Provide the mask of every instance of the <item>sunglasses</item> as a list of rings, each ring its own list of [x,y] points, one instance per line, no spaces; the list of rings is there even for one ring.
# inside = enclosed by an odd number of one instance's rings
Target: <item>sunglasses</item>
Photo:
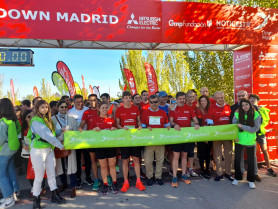
[[[29,119],[32,117],[29,115],[27,116],[25,117]]]
[[[62,106],[58,107],[64,109],[65,108],[69,108],[66,106]]]
[[[151,101],[148,103],[153,104],[157,104],[159,102],[157,101]]]

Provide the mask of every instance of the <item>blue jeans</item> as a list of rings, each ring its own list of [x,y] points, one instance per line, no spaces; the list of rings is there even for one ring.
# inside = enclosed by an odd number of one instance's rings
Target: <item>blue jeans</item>
[[[0,156],[0,188],[2,192],[4,198],[8,198],[9,197],[15,192],[19,191],[19,188],[18,183],[16,177],[16,172],[14,162],[14,155],[10,155],[8,156]]]

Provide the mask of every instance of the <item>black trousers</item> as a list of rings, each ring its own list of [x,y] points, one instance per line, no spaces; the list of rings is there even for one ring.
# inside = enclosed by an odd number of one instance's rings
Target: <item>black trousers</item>
[[[212,147],[212,143],[210,140],[208,143],[202,142],[198,142],[197,145],[197,155],[198,157],[201,170],[204,171],[204,163],[206,163],[206,170],[209,170],[210,164],[210,155]]]
[[[241,161],[243,149],[246,148],[247,156],[247,162],[248,166],[247,173],[247,180],[251,182],[254,182],[255,180],[255,176],[254,172],[256,152],[256,146],[246,146],[235,143],[235,159],[234,163],[235,169],[235,179],[238,180],[242,180],[243,178],[243,174],[241,170]]]
[[[85,170],[86,178],[90,177],[91,175],[91,160],[90,155],[87,149],[77,149],[76,152],[77,167],[76,178],[79,180],[81,180],[82,167],[81,162],[81,154],[83,153],[84,160],[85,166]]]

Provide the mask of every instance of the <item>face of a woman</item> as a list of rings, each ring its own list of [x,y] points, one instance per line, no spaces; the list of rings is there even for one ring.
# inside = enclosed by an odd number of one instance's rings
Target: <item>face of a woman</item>
[[[250,108],[250,107],[249,103],[243,102],[242,103],[242,108],[246,113]]]
[[[47,104],[43,104],[41,105],[40,105],[39,109],[39,113],[43,115],[47,114],[48,110],[48,105]]]
[[[105,104],[101,105],[101,107],[99,109],[101,115],[106,115],[108,112],[108,105],[106,104]]]
[[[15,111],[17,118],[20,118],[21,111],[20,108],[16,107],[15,106]]]
[[[58,107],[58,111],[62,114],[66,114],[68,110],[68,108],[67,103],[63,103]]]
[[[29,123],[32,117],[32,114],[30,113],[26,116],[26,120],[29,125]]]
[[[200,100],[200,104],[201,108],[205,109],[206,108],[208,103],[206,99],[205,98],[201,98]]]

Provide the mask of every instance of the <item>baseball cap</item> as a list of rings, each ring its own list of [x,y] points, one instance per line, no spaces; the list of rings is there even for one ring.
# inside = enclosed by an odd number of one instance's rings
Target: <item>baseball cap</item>
[[[161,97],[163,97],[168,96],[166,92],[164,91],[160,91],[158,96]]]

